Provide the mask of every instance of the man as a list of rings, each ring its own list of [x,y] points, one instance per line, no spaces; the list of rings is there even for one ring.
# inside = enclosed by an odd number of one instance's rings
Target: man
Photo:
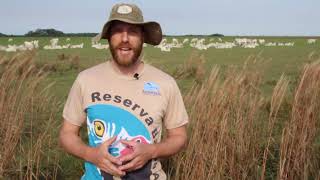
[[[85,160],[85,173],[81,179],[166,179],[166,175],[162,169],[158,158],[168,157],[178,152],[185,146],[187,138],[185,125],[189,121],[178,86],[173,78],[161,71],[149,65],[143,63],[140,57],[144,42],[153,45],[159,44],[162,39],[162,33],[160,25],[155,22],[144,22],[141,10],[137,6],[130,4],[116,4],[112,9],[109,19],[104,26],[100,37],[108,40],[112,56],[112,60],[98,65],[81,72],[76,79],[70,91],[63,113],[64,120],[60,133],[60,142],[63,148],[69,153]],[[79,129],[85,122],[87,126],[89,145],[85,144],[79,136]],[[163,124],[167,131],[167,137],[161,142],[161,135]]]

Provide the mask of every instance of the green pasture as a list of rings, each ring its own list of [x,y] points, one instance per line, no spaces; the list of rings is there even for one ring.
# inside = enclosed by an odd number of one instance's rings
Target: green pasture
[[[203,56],[205,60],[205,67],[208,72],[216,64],[223,69],[231,65],[243,65],[250,55],[261,61],[266,61],[265,65],[262,70],[264,75],[263,83],[265,92],[269,94],[276,82],[282,73],[285,73],[293,82],[297,79],[298,75],[303,65],[319,58],[320,50],[320,44],[319,40],[314,44],[307,44],[307,38],[299,37],[246,37],[253,39],[265,39],[265,43],[272,42],[280,42],[285,43],[290,42],[294,42],[294,47],[281,46],[269,47],[261,45],[252,49],[240,47],[235,47],[231,49],[220,49],[210,48],[206,50],[198,50],[187,45],[182,48],[172,48],[170,52],[161,52],[160,48],[155,48],[149,45],[144,48],[144,60],[170,74],[174,73],[177,67],[189,59],[192,55],[197,56]],[[37,51],[37,61],[42,64],[58,61],[60,55],[69,56],[78,56],[80,64],[80,70],[67,70],[51,73],[50,77],[50,81],[55,81],[56,92],[59,97],[65,98],[72,83],[78,72],[84,69],[95,65],[110,59],[110,54],[108,49],[99,50],[91,47],[91,37],[71,37],[69,42],[66,37],[59,38],[59,45],[72,44],[79,44],[84,43],[84,49],[43,50],[44,45],[49,45],[51,37],[16,37],[10,42],[8,42],[9,37],[0,38],[0,45],[5,46],[14,44],[19,45],[26,41],[39,40],[40,47]],[[193,77],[177,81],[180,87],[184,92],[193,83]],[[197,36],[191,37],[164,37],[170,42],[175,38],[181,42],[186,38],[190,40]],[[236,37],[222,37],[222,42],[232,42]],[[213,42],[219,42],[217,37],[202,37],[199,38],[206,38],[205,44],[209,43],[211,38],[215,38]],[[10,54],[0,50],[1,55],[11,55]],[[99,43],[106,44],[107,40],[101,40]]]

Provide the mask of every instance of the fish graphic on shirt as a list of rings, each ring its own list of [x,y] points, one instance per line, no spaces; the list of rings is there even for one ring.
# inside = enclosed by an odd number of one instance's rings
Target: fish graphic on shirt
[[[98,145],[113,137],[113,136],[117,136],[117,137],[114,143],[113,143],[109,146],[108,150],[110,154],[116,157],[122,156],[130,153],[134,150],[130,147],[121,143],[121,140],[134,141],[140,143],[146,144],[150,144],[151,142],[145,137],[141,135],[132,136],[128,133],[124,127],[117,127],[115,123],[109,123],[111,122],[106,123],[102,120],[98,119],[96,119],[91,123],[87,118],[88,130],[88,135],[94,137],[94,144]],[[121,128],[120,132],[117,134],[115,134],[116,130],[116,128]]]

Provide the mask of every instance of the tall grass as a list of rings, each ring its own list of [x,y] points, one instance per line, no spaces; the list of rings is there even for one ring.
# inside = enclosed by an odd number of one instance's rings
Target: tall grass
[[[287,97],[291,95],[288,90],[289,81],[283,74],[277,83],[270,98],[266,97],[260,92],[261,86],[261,67],[255,59],[253,63],[245,64],[241,69],[229,68],[224,75],[217,66],[213,68],[208,78],[201,84],[195,84],[192,88],[184,97],[189,113],[190,121],[188,130],[189,140],[187,150],[175,157],[169,164],[169,171],[172,179],[290,179],[298,179],[319,178],[320,173],[319,166],[319,136],[320,110],[319,105],[320,85],[320,63],[308,64],[302,73],[300,82],[293,98]],[[284,110],[288,113],[292,112],[288,119],[279,116],[279,112]],[[284,99],[295,100],[284,105]]]
[[[205,60],[194,53],[187,61],[174,72],[173,76],[179,79],[194,78],[196,83],[184,94],[184,99],[189,115],[188,135],[189,139],[187,149],[170,159],[165,166],[170,179],[316,179],[320,179],[320,62],[308,63],[302,71],[294,92],[290,92],[289,85],[293,84],[284,74],[278,80],[271,95],[267,95],[262,92],[264,63],[259,60],[259,56],[250,56],[247,62],[241,67],[231,66],[221,70],[218,66],[214,66],[206,79]],[[82,172],[80,167],[81,163],[68,162],[71,158],[58,150],[57,135],[62,104],[56,101],[51,94],[51,85],[45,85],[44,81],[47,76],[46,72],[59,72],[60,67],[64,71],[80,67],[79,57],[59,56],[58,65],[42,64],[35,63],[36,52],[31,51],[9,57],[0,57],[0,179],[59,179],[68,176],[68,172],[62,172],[63,166],[76,173],[70,177],[80,177]]]
[[[176,67],[175,71],[173,73],[173,77],[176,79],[181,79],[193,77],[195,78],[195,82],[197,83],[201,83],[205,75],[205,60],[203,55],[199,55],[198,53],[194,52],[193,52],[187,61],[186,61],[181,65]]]
[[[287,123],[282,133],[278,178],[281,179],[308,179],[312,177],[320,179],[320,147],[319,142],[320,128],[320,120],[319,122],[320,114],[320,65],[319,61],[305,66],[300,78],[300,82],[297,87],[295,93],[292,108],[291,118]]]
[[[20,54],[16,54],[11,57],[1,57],[0,62],[0,124],[0,178],[17,179],[24,179],[53,178],[57,176],[58,164],[56,153],[54,150],[56,146],[56,137],[52,137],[55,128],[57,123],[55,117],[59,107],[58,103],[49,94],[50,85],[45,86],[41,85],[46,76],[42,69],[37,69],[34,60],[36,53],[32,51]],[[53,169],[48,169],[51,165]]]
[[[255,71],[247,71],[248,67],[244,66],[239,72],[234,68],[229,69],[223,81],[220,76],[218,67],[213,68],[208,79],[203,84],[194,86],[191,90],[185,97],[185,102],[188,106],[190,119],[189,144],[186,152],[177,157],[175,161],[176,169],[173,179],[221,179],[225,178],[242,179],[254,178],[258,176],[258,172],[255,166],[259,161],[259,155],[261,152],[259,137],[263,131],[257,131],[260,127],[259,120],[259,110],[263,105],[263,98],[260,91],[257,88],[261,82],[261,79]]]

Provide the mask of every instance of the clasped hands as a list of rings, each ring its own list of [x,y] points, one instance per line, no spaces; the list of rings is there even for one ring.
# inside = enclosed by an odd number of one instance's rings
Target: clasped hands
[[[155,150],[155,145],[151,144],[146,144],[133,141],[121,140],[120,142],[129,148],[130,148],[131,152],[119,157],[113,157],[106,149],[116,140],[116,136],[109,139],[93,150],[92,154],[92,158],[91,162],[95,164],[99,168],[104,171],[112,175],[117,176],[124,176],[128,172],[136,170],[142,168],[151,158],[152,160]]]

